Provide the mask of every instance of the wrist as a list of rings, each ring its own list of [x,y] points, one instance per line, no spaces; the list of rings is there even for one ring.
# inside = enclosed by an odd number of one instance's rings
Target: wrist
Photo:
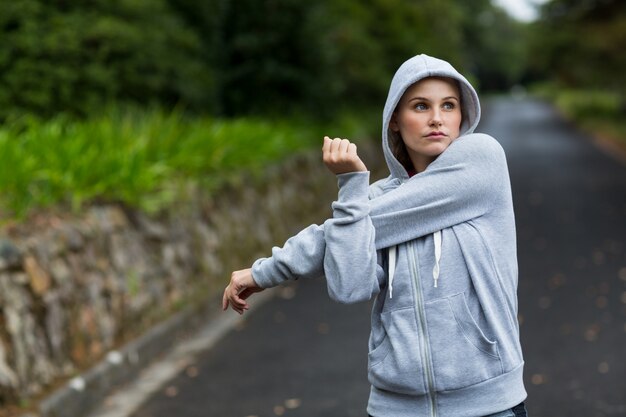
[[[346,173],[337,175],[338,184],[339,190],[338,201],[368,201],[370,171],[356,171],[354,172]]]

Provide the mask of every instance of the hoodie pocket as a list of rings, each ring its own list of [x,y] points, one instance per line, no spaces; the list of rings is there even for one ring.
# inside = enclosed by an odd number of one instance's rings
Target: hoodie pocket
[[[417,330],[414,311],[412,307],[399,310],[384,312],[381,317],[385,335],[380,344],[370,351],[368,358],[368,378],[371,384],[377,388],[403,394],[420,395],[426,393],[426,387],[424,383],[424,371],[419,349],[420,342],[417,338]]]
[[[426,311],[431,353],[433,362],[436,390],[452,390],[470,386],[495,377],[503,373],[503,369],[497,342],[489,340],[477,324],[470,312],[466,302],[464,292],[450,297],[434,301],[426,305]]]

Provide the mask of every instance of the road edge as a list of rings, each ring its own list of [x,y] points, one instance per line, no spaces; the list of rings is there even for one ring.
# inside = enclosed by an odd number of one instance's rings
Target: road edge
[[[108,352],[104,359],[83,373],[73,378],[39,402],[37,411],[22,413],[19,417],[82,417],[94,415],[108,415],[106,409],[116,404],[122,404],[128,408],[131,404],[126,400],[116,400],[115,396],[130,392],[125,387],[141,382],[141,374],[150,374],[151,367],[156,369],[156,374],[151,376],[151,390],[146,391],[145,387],[135,391],[136,396],[146,395],[136,406],[140,405],[146,397],[166,383],[168,379],[176,375],[193,356],[199,352],[208,349],[245,318],[232,311],[222,312],[220,307],[221,295],[219,299],[213,298],[200,307],[186,309],[151,328],[141,336],[129,342],[119,349]],[[256,294],[246,317],[271,298],[276,292],[274,288]],[[163,371],[164,364],[173,364],[177,365],[168,367],[168,372]],[[117,417],[125,417],[118,410],[113,415]]]

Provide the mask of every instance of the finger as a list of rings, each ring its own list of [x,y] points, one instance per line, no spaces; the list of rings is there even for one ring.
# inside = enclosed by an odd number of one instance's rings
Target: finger
[[[239,302],[234,305],[235,306],[237,311],[241,314],[245,311],[249,309],[249,304],[240,298],[238,298]]]
[[[350,143],[347,139],[342,139],[340,143],[338,151],[339,151],[340,155],[342,155],[348,152],[348,150]]]
[[[232,305],[238,308],[243,308],[245,304],[246,304],[244,300],[243,300],[237,295],[232,295],[229,300],[231,305]]]
[[[247,288],[239,294],[239,296],[242,300],[247,300],[251,295],[255,293],[255,291],[251,289]],[[248,304],[247,301],[246,301],[246,305]]]
[[[351,155],[357,155],[357,148],[356,144],[352,143],[350,143],[348,147],[347,153]]]
[[[329,139],[328,144],[326,147],[326,152],[324,155],[324,160],[327,161],[331,161],[335,156],[336,151],[337,153],[337,141],[334,139]]]
[[[225,311],[228,307],[228,302],[227,293],[228,287],[227,287],[224,292],[222,300],[222,310]]]
[[[324,139],[324,143],[322,149],[323,158],[327,158],[331,153],[332,143],[332,141],[327,135]]]
[[[331,153],[337,153],[338,149],[339,150],[341,143],[341,138],[335,138],[332,140],[331,147]]]
[[[332,142],[332,141],[328,136],[324,136],[323,142],[323,146],[322,148],[323,150],[327,150],[329,149]]]
[[[237,308],[242,309],[247,309],[248,305],[244,298],[241,298],[241,293],[233,293],[230,299],[231,304],[236,306]],[[245,291],[244,289],[242,292]]]
[[[249,289],[245,289],[239,293],[239,297],[241,300],[245,300],[252,294],[250,290]]]
[[[223,298],[223,309],[227,309],[229,304],[234,307],[235,303],[234,296],[236,296],[237,292],[233,287],[233,282],[226,287]]]

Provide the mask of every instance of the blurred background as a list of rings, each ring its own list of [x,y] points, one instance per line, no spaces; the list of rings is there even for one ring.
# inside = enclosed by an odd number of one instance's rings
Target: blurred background
[[[294,154],[318,148],[324,135],[350,137],[361,143],[379,141],[381,111],[393,73],[407,58],[423,52],[449,61],[474,84],[488,109],[506,109],[497,98],[537,99],[535,108],[553,112],[621,154],[626,146],[626,2],[619,0],[307,0],[0,0],[0,268],[0,288],[6,296],[0,295],[0,408],[30,407],[41,393],[103,357],[105,352],[165,317],[157,313],[140,329],[115,329],[96,346],[75,335],[89,331],[90,324],[70,326],[72,314],[66,314],[67,342],[54,342],[47,317],[54,302],[44,296],[50,288],[61,287],[58,270],[46,275],[47,256],[29,256],[13,239],[54,219],[80,215],[95,205],[114,205],[155,218],[190,200],[197,189],[210,196],[212,192],[241,184],[241,173],[263,180],[268,166],[278,165]],[[29,355],[20,358],[19,352],[27,350],[18,341],[42,338],[40,351],[71,350],[70,354],[43,374],[28,370]],[[27,278],[13,279],[28,290],[27,302],[12,306],[5,271],[20,270],[24,263]],[[143,284],[137,277],[125,281],[120,305],[137,297]],[[615,196],[617,231],[623,229],[623,169]],[[623,236],[608,241],[614,265],[623,265]],[[193,298],[176,292],[171,313]],[[201,292],[202,298],[222,287],[223,276]],[[542,371],[529,374],[531,386],[543,387]],[[34,312],[32,327],[16,325],[27,312]],[[121,320],[135,306],[130,304],[111,315]],[[626,266],[610,271],[622,282],[626,282]],[[99,313],[88,312],[80,319],[87,323]],[[626,415],[623,407],[605,415]],[[226,262],[217,272],[223,274],[232,266]],[[28,329],[44,329],[29,339]],[[536,202],[537,194],[530,190],[530,203]],[[521,208],[520,218],[533,215]],[[90,348],[72,350],[73,343]],[[536,255],[521,250],[530,261]],[[626,304],[623,291],[617,305]],[[614,307],[616,314],[624,314],[623,307]]]
[[[377,118],[393,72],[406,58],[422,52],[446,59],[474,82],[481,94],[529,89],[553,100],[566,114],[609,135],[623,138],[623,122],[626,57],[622,50],[626,39],[625,4],[617,0],[556,0],[548,2],[514,1],[512,10],[527,8],[517,19],[489,0],[354,1],[344,0],[191,1],[187,0],[97,0],[51,1],[2,1],[0,59],[0,160],[5,168],[0,175],[3,216],[23,215],[28,209],[60,203],[79,207],[84,200],[104,199],[156,206],[168,196],[164,184],[175,177],[191,177],[213,172],[214,157],[209,164],[190,160],[196,146],[209,149],[191,139],[196,128],[209,120],[228,124],[246,118],[253,133],[258,123],[279,123],[284,130],[305,125],[312,130],[282,144],[287,150],[317,142],[319,129],[342,121],[348,126],[358,119],[356,136],[378,136]],[[169,123],[170,129],[181,129],[175,142],[150,138],[141,144],[110,140],[109,134],[136,137],[142,134],[118,131],[120,117],[129,123],[128,129],[148,129],[156,123]],[[123,146],[136,157],[131,168],[119,160],[92,158],[77,141],[95,142],[90,136],[97,134],[100,148]],[[87,178],[73,157],[74,153],[82,153],[82,163],[94,171]],[[282,153],[268,146],[264,153],[278,158]],[[59,137],[72,128],[72,144]],[[111,178],[111,165],[117,165],[118,178]],[[29,154],[27,160],[14,157],[21,152]]]

